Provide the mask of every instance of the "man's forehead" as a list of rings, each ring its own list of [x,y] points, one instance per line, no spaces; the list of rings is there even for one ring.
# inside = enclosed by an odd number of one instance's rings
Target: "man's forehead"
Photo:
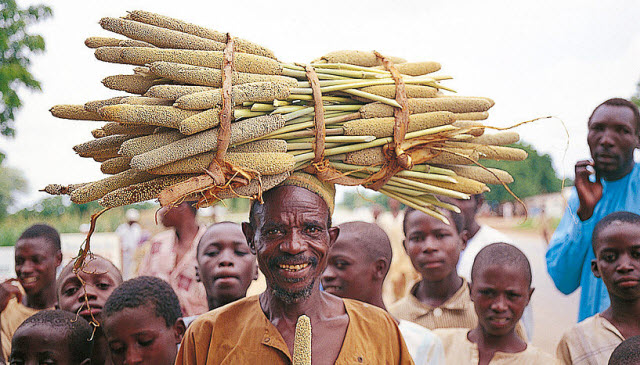
[[[589,121],[589,125],[596,123],[600,123],[605,122],[627,124],[635,128],[635,117],[633,112],[630,108],[626,106],[614,105],[600,105],[593,113],[593,115]]]
[[[280,217],[293,215],[303,217],[317,216],[320,215],[326,218],[329,213],[328,208],[324,200],[316,194],[306,189],[295,186],[283,186],[273,189],[263,196],[263,201],[262,212],[266,222],[270,219],[276,219]]]

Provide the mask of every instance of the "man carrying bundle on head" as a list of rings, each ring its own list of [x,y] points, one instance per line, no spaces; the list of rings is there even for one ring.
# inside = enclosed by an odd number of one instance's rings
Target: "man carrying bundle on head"
[[[201,316],[187,330],[175,364],[263,363],[274,364],[311,364],[311,358],[315,364],[353,363],[413,364],[395,321],[382,309],[355,301],[338,298],[319,290],[319,278],[327,264],[328,252],[339,234],[339,229],[331,226],[331,215],[334,205],[335,187],[306,174],[295,173],[284,182],[263,194],[263,205],[256,201],[252,204],[249,221],[242,226],[251,251],[257,255],[259,267],[266,276],[267,290],[258,296],[242,299]]]
[[[575,192],[569,200],[567,209],[551,240],[546,257],[548,271],[556,286],[562,293],[569,294],[581,287],[581,296],[578,321],[583,320],[605,310],[610,304],[608,293],[602,280],[593,276],[590,263],[595,257],[591,244],[594,227],[604,216],[617,211],[627,211],[640,214],[640,165],[634,162],[634,151],[640,143],[640,114],[636,105],[624,99],[614,98],[606,101],[596,108],[589,119],[587,140],[593,161],[579,161],[575,167]]]

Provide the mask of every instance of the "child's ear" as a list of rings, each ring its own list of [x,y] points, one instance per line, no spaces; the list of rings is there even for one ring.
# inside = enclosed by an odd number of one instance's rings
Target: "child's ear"
[[[462,230],[459,235],[461,239],[462,243],[461,251],[463,251],[466,247],[467,243],[469,239],[469,234],[467,230]]]
[[[532,297],[533,293],[535,290],[536,289],[532,287],[531,289],[530,287],[529,296],[529,297],[527,301],[527,305],[529,305],[529,303]]]
[[[199,273],[199,269],[198,265],[195,265],[195,270],[196,280],[197,282],[201,282],[200,274]]]
[[[600,275],[599,269],[597,265],[597,260],[595,259],[591,261],[591,270],[595,277],[600,278],[601,278],[601,273]]]
[[[182,318],[178,318],[175,323],[173,327],[174,335],[176,342],[176,344],[180,344],[184,335],[186,331],[186,326]]]
[[[253,276],[252,280],[258,280],[259,276],[259,270],[258,265],[256,260],[254,260],[253,269]]]
[[[472,291],[472,282],[470,281],[468,282],[467,283],[467,284],[470,295],[471,293]],[[471,295],[470,296],[471,301],[473,302],[474,300],[473,301],[473,296]]]
[[[406,238],[404,238],[402,242],[403,247],[405,251],[406,252],[407,252],[406,243]]]
[[[387,261],[388,260],[382,259],[384,258],[380,258],[374,263],[373,268],[374,266],[373,278],[380,281],[384,280],[384,278],[388,270],[389,265]]]

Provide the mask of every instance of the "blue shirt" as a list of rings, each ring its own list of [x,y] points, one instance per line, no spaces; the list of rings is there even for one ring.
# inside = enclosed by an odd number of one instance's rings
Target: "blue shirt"
[[[568,201],[568,206],[562,219],[551,240],[549,248],[546,254],[547,269],[557,288],[565,294],[570,294],[581,286],[581,295],[578,321],[580,321],[601,312],[610,306],[610,302],[607,290],[602,280],[595,277],[591,270],[591,262],[595,257],[591,242],[593,229],[600,220],[611,213],[619,211],[629,211],[640,215],[640,164],[636,163],[632,171],[621,179],[614,181],[608,181],[602,180],[603,190],[602,197],[595,207],[592,217],[582,222],[576,213],[579,203],[575,187]]]

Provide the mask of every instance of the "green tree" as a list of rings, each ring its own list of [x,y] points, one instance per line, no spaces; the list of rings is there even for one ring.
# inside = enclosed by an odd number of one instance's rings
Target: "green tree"
[[[25,178],[20,170],[15,169],[0,165],[0,221],[7,216],[7,208],[13,204],[15,199],[15,193],[19,191],[25,192],[27,187]]]
[[[636,87],[636,91],[635,94],[631,97],[631,101],[633,102],[640,107],[640,83],[639,81]]]
[[[42,36],[28,33],[28,27],[38,21],[51,15],[51,9],[43,5],[30,6],[25,9],[18,7],[15,0],[0,0],[0,51],[0,93],[2,97],[0,104],[0,135],[11,137],[15,132],[13,125],[16,111],[22,104],[17,91],[23,88],[34,90],[40,90],[40,84],[31,74],[29,70],[30,64],[30,58],[33,54],[44,51],[45,43]]]
[[[525,161],[481,161],[485,167],[495,167],[509,172],[514,177],[514,182],[509,185],[510,189],[521,199],[531,196],[547,193],[557,192],[561,190],[562,184],[562,180],[557,176],[553,167],[551,157],[547,154],[540,154],[531,146],[525,143],[518,143],[512,146],[525,149],[529,155]],[[485,199],[491,201],[502,202],[515,200],[502,185],[491,185],[491,191],[485,194]],[[565,182],[566,186],[572,182]]]

